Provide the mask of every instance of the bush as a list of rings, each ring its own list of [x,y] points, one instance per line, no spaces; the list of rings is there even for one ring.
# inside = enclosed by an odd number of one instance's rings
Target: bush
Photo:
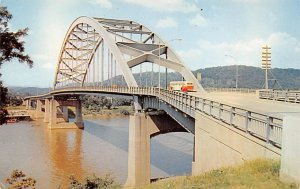
[[[74,177],[76,176],[70,176],[70,184],[68,188],[71,189],[106,189],[121,188],[121,186],[115,182],[114,178],[110,175],[112,174],[107,174],[103,177],[96,177],[95,175],[89,176],[85,179],[83,183],[81,183]]]
[[[33,189],[35,188],[36,180],[30,177],[27,178],[25,174],[22,171],[18,170],[13,170],[12,174],[11,172],[11,177],[6,179],[5,182],[9,184],[10,186],[9,185],[8,189]]]

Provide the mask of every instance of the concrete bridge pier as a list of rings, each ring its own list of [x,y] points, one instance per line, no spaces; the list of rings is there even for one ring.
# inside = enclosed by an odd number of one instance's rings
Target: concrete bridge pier
[[[53,98],[49,100],[49,121],[48,128],[51,129],[55,127],[57,123],[57,112],[58,102]]]
[[[170,132],[188,132],[180,125],[168,115],[163,112],[157,112],[151,115],[147,113],[136,113],[130,117],[129,124],[129,138],[128,161],[128,175],[127,180],[125,186],[129,187],[136,186],[142,186],[150,183],[151,174],[150,165],[150,141],[151,137]]]
[[[30,108],[31,100],[29,99],[27,100],[25,100],[24,103],[26,110],[29,110]]]
[[[42,107],[43,103],[42,100],[38,100],[40,99],[36,100],[36,106],[35,113],[34,117],[37,119],[42,118],[45,116],[43,114],[45,113],[42,111]]]
[[[146,122],[146,118],[145,114],[141,113],[135,113],[135,115],[131,116],[129,122],[129,138],[128,161],[128,175],[127,180],[125,185],[128,186],[144,185],[150,183],[150,132]]]
[[[68,106],[61,106],[61,111],[63,118],[65,122],[69,122],[69,121]]]
[[[45,99],[45,103],[44,107],[45,109],[44,118],[43,122],[48,123],[49,123],[50,113],[50,100],[49,99]]]
[[[48,128],[53,129],[69,129],[78,128],[83,129],[84,125],[82,117],[82,108],[80,99],[72,100],[57,100],[53,98],[49,101],[50,106],[49,107],[49,121]],[[76,108],[76,113],[75,122],[69,122],[68,113],[68,106],[72,106]]]
[[[78,128],[83,129],[84,127],[84,125],[82,117],[82,108],[81,101],[79,100],[77,101],[76,110],[76,114],[75,112],[76,116],[75,119],[75,123]]]

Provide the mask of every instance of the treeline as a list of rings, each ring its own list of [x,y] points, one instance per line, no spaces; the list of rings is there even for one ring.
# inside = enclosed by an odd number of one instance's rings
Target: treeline
[[[111,98],[98,95],[86,95],[83,97],[82,104],[82,105],[86,110],[99,112],[100,110],[104,108],[111,109],[120,106],[128,106],[132,105],[132,101],[131,99],[119,98]]]
[[[68,188],[71,189],[114,189],[121,188],[120,184],[116,182],[112,175],[108,174],[105,175],[101,177],[97,177],[96,175],[89,176],[85,178],[82,182],[80,181],[74,176],[73,175],[69,176],[69,184]],[[26,176],[26,175],[23,171],[19,170],[13,170],[10,176],[10,177],[5,179],[5,183],[9,185],[7,189],[35,189],[37,181],[34,178]],[[57,187],[61,189],[61,186]]]
[[[194,71],[195,74],[201,71],[202,75],[202,80],[201,82],[204,87],[215,87],[226,88],[235,87],[236,77],[236,66],[219,66],[221,67],[216,67],[201,69]],[[279,89],[300,89],[300,69],[285,69],[275,68],[270,70],[268,74],[269,80],[268,84],[270,88]],[[238,68],[238,88],[263,88],[265,83],[265,71],[260,68],[256,67],[239,65]]]

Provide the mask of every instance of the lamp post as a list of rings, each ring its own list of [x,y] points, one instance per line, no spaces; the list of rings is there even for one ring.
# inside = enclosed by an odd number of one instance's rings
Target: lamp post
[[[160,40],[158,43],[159,49],[159,53],[158,57],[159,55],[158,59],[159,71],[158,81],[159,79],[158,88],[161,88],[160,79],[161,78],[160,73],[160,58],[161,52],[160,54],[161,50],[160,52],[161,47]],[[165,86],[167,90],[167,81],[168,83],[167,78],[168,69],[166,66],[165,77]],[[169,40],[166,42],[178,41],[182,41],[182,39],[180,38],[176,38],[174,39]],[[167,55],[166,53],[166,57],[167,59]]]
[[[237,60],[235,59],[236,58],[231,55],[226,55],[228,54],[224,55],[231,58],[235,61],[236,73],[236,77],[235,81],[236,79],[235,83],[235,87],[237,90],[238,86],[238,69]]]

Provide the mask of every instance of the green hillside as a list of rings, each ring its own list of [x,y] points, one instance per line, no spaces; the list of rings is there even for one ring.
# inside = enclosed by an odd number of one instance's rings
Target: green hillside
[[[216,67],[201,69],[194,71],[194,73],[201,72],[202,74],[202,79],[201,83],[202,83],[204,87],[224,87],[226,88],[231,87],[235,87],[236,70],[236,66],[219,66],[221,67]],[[272,88],[281,89],[300,89],[300,69],[283,69],[275,68],[269,71],[269,86]],[[249,66],[244,66],[240,65],[238,68],[238,88],[263,88],[265,80],[265,72],[261,68]]]

